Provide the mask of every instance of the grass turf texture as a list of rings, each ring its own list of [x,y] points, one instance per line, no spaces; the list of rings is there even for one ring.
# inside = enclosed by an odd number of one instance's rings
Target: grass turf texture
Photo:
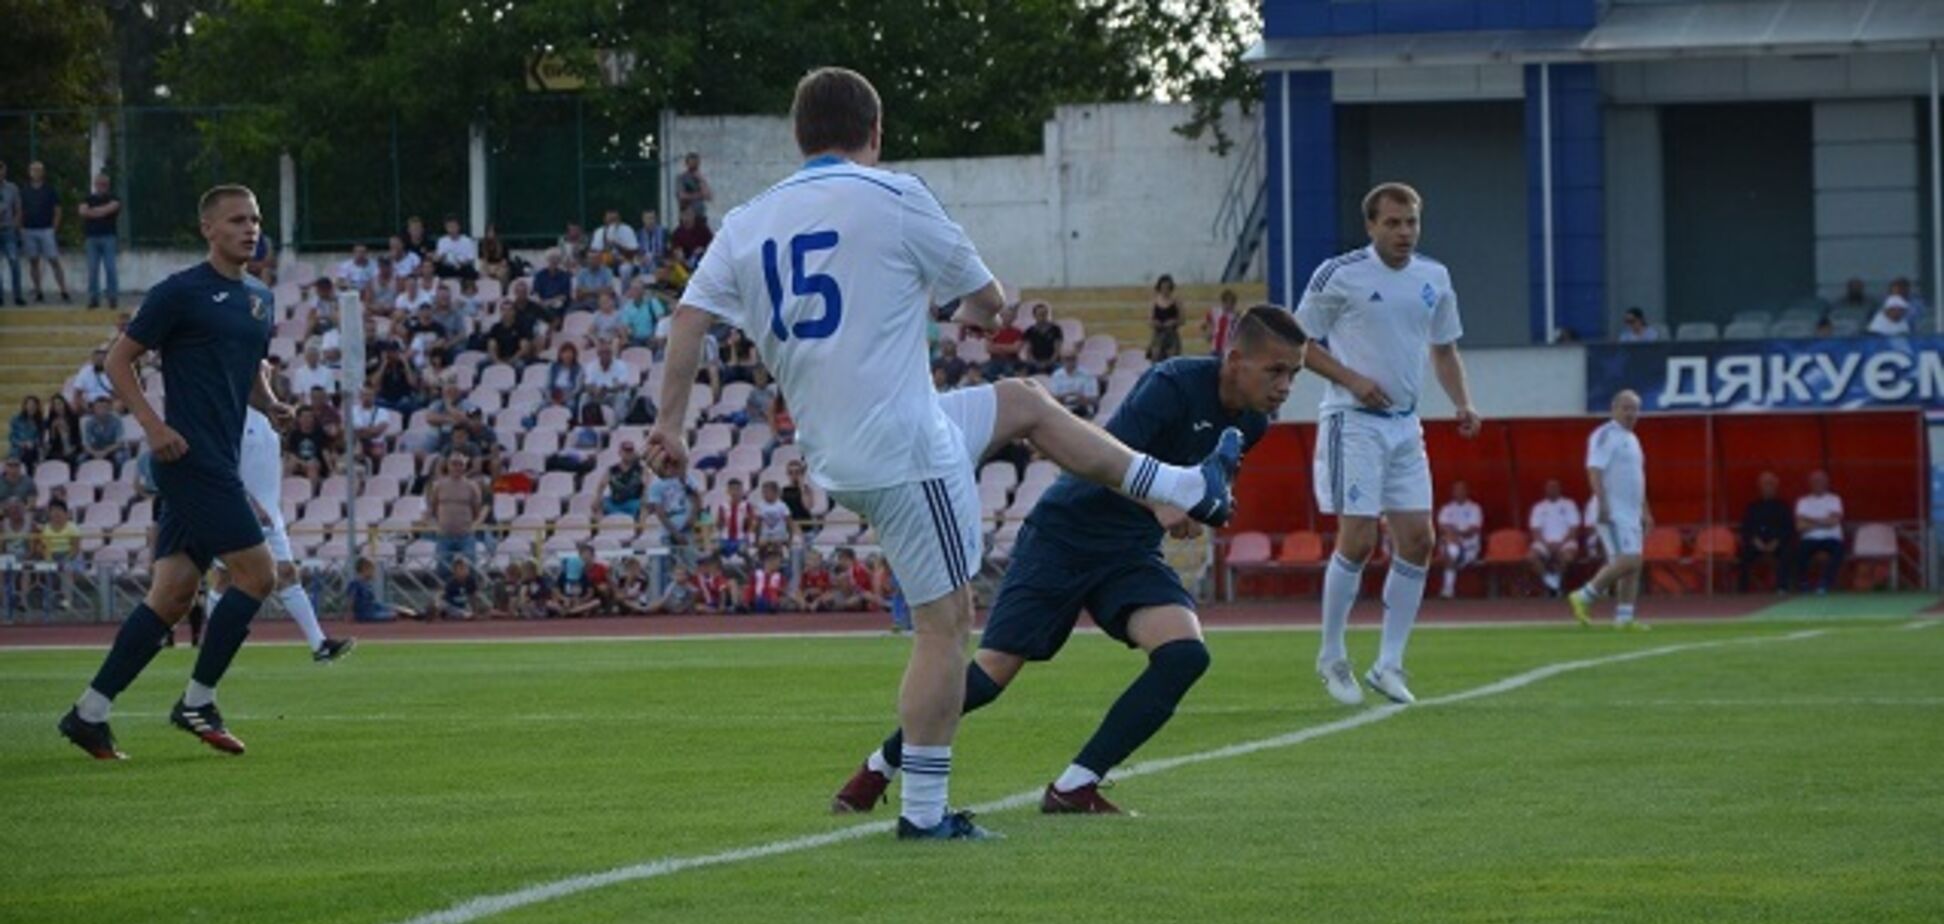
[[[1944,784],[1935,770],[1944,749],[1944,627],[1911,632],[1846,622],[1819,638],[1685,652],[1572,672],[1499,695],[1425,709],[1294,746],[1132,779],[1110,793],[1142,818],[1046,818],[1024,809],[983,818],[1010,838],[986,845],[896,844],[888,835],[606,888],[506,913],[493,921],[1409,921],[1935,921],[1944,915]],[[907,641],[885,638],[763,640],[363,646],[348,663],[323,670],[294,646],[247,648],[222,697],[231,724],[252,750],[241,759],[217,755],[165,723],[193,653],[165,652],[123,700],[115,726],[131,762],[98,765],[57,737],[52,724],[97,663],[97,651],[0,652],[1,921],[398,921],[485,894],[664,857],[704,854],[855,825],[823,814],[828,796],[887,728]],[[965,724],[957,754],[953,801],[970,805],[1040,787],[1064,766],[1142,662],[1110,641],[1083,635],[1055,664],[1031,666],[1009,694]],[[1213,670],[1138,760],[1205,750],[1344,719],[1311,677],[1314,632],[1218,632]],[[1696,641],[1781,636],[1802,623],[1662,626],[1649,635],[1544,627],[1419,632],[1412,654],[1419,697],[1462,691],[1544,665]],[[1360,664],[1373,655],[1375,633],[1352,633]]]

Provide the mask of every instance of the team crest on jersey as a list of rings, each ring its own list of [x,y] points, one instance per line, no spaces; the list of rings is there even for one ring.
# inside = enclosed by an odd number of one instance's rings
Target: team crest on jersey
[[[251,316],[255,319],[260,321],[265,319],[267,315],[267,309],[263,301],[259,296],[252,294],[250,297],[250,306]]]
[[[1428,309],[1434,309],[1437,299],[1436,290],[1427,282],[1423,287],[1420,294]]]

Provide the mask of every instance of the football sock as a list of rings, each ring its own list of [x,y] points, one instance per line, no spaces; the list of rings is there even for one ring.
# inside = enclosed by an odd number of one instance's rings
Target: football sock
[[[215,689],[191,679],[187,685],[183,698],[184,705],[190,708],[200,708],[212,704],[215,698]]]
[[[224,594],[209,619],[208,627],[192,673],[195,683],[212,690],[217,686],[249,634],[250,625],[262,602],[237,588],[233,588]],[[191,707],[208,703],[188,702]]]
[[[1590,604],[1596,602],[1602,595],[1595,583],[1590,581],[1574,592],[1575,597],[1582,602]]]
[[[905,744],[902,749],[902,816],[918,828],[933,828],[942,821],[947,803],[951,756],[951,745],[925,746]]]
[[[1092,772],[1096,780],[1123,762],[1171,718],[1180,702],[1210,665],[1210,654],[1200,639],[1182,639],[1162,645],[1151,652],[1149,665],[1131,684],[1109,710],[1097,731],[1081,750],[1073,763]],[[1056,788],[1068,790],[1075,787],[1056,784]]]
[[[279,590],[276,595],[278,599],[303,632],[309,647],[314,652],[321,647],[325,639],[310,597],[301,585],[293,584]]]
[[[103,722],[107,717],[109,703],[132,683],[162,648],[165,636],[171,632],[171,627],[143,602],[137,604],[120,628],[102,664],[88,689],[76,704],[84,721]]]
[[[1618,604],[1616,607],[1615,618],[1617,623],[1624,624],[1632,622],[1635,614],[1634,612],[1635,608],[1634,604]]]
[[[1455,587],[1457,572],[1456,568],[1445,568],[1443,574],[1442,595],[1446,597],[1454,596],[1455,591]]]
[[[1550,590],[1556,592],[1560,590],[1562,585],[1561,575],[1557,573],[1549,572],[1543,576],[1543,584]]]
[[[1330,564],[1325,570],[1323,593],[1321,647],[1318,662],[1329,662],[1346,658],[1345,635],[1349,615],[1360,589],[1363,565],[1346,559],[1339,554],[1333,554]]]
[[[1384,615],[1378,666],[1401,667],[1407,641],[1418,614],[1423,597],[1426,574],[1426,568],[1394,558],[1383,589]]]
[[[1183,467],[1163,463],[1146,454],[1137,454],[1134,461],[1123,476],[1122,492],[1138,500],[1151,500],[1172,505],[1186,510],[1192,508],[1203,500],[1207,493],[1206,481],[1198,467]]]
[[[966,714],[993,702],[1005,689],[989,676],[975,660],[967,664],[966,685],[961,715]],[[901,767],[903,742],[902,729],[894,731],[885,741],[880,749],[867,758],[867,766],[889,779]]]
[[[1053,785],[1056,791],[1064,793],[1071,792],[1082,787],[1100,782],[1101,777],[1093,771],[1077,764],[1070,764]]]

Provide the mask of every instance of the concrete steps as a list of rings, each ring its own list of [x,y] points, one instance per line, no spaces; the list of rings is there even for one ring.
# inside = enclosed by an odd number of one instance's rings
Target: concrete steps
[[[37,306],[0,308],[0,417],[9,418],[16,412],[23,397],[34,394],[44,400],[57,392],[80,365],[87,361],[93,348],[112,338],[119,314],[102,310]]]
[[[1145,349],[1149,339],[1148,317],[1152,291],[1149,287],[1131,286],[1127,287],[1084,287],[1061,289],[1023,289],[1021,295],[1022,300],[1043,300],[1052,306],[1054,317],[1080,319],[1089,334],[1104,333],[1113,335],[1124,349]],[[1199,328],[1200,321],[1207,310],[1217,304],[1221,292],[1228,288],[1236,292],[1238,307],[1245,308],[1266,298],[1266,286],[1258,281],[1231,285],[1203,284],[1177,286],[1176,295],[1184,308],[1185,322],[1182,332],[1184,353],[1206,353],[1208,345]]]

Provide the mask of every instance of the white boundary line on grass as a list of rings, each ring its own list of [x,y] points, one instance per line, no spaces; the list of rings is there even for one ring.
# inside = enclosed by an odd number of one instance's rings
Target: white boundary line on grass
[[[1409,710],[1451,705],[1505,693],[1569,672],[1685,652],[1728,646],[1802,640],[1828,634],[1829,629],[1814,629],[1779,635],[1677,644],[1596,658],[1555,663],[1464,691],[1421,700],[1416,706],[1387,705],[1358,712],[1347,718],[1271,737],[1181,756],[1144,761],[1113,772],[1115,778],[1129,778],[1170,771],[1177,768],[1288,747],[1386,720]],[[893,822],[875,822],[845,827],[819,834],[777,841],[705,855],[665,858],[466,900],[442,910],[412,918],[406,924],[463,924],[518,909],[622,883],[664,877],[688,870],[736,863],[816,849],[891,831]],[[1041,798],[1041,791],[1036,789],[970,808],[976,813],[993,813],[1030,806]]]

